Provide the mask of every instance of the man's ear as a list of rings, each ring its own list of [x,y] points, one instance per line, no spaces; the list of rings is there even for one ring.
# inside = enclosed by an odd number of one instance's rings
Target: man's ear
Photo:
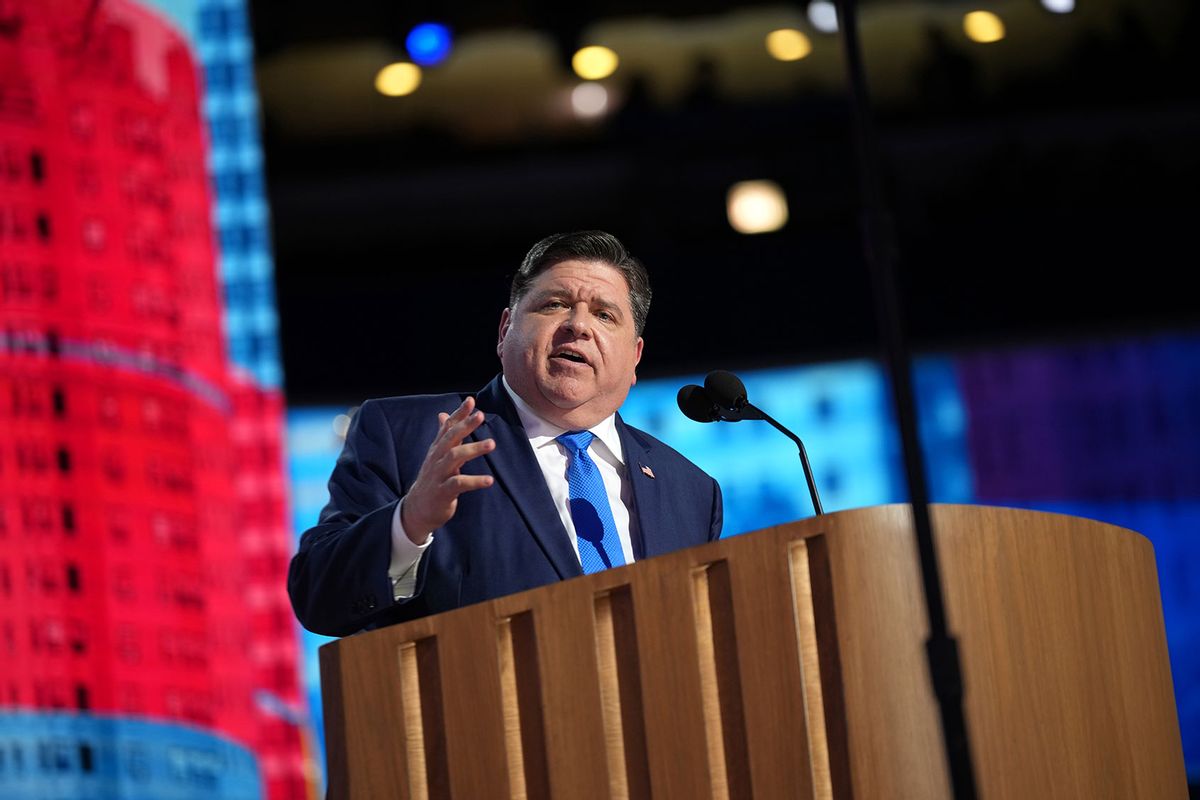
[[[635,369],[631,386],[636,385],[637,380],[636,367],[640,362],[642,355],[644,344],[644,340],[642,337],[638,337],[635,344],[635,363],[634,365]]]
[[[512,317],[511,310],[506,307],[502,312],[500,319],[496,352],[499,357],[502,357],[502,347],[512,321]]]

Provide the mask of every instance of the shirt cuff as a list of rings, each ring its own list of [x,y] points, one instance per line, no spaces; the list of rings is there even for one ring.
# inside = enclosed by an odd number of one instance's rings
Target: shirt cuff
[[[392,520],[392,551],[388,574],[392,584],[394,601],[412,597],[416,590],[417,568],[423,554],[433,542],[433,536],[430,532],[421,544],[415,544],[406,533],[401,520],[402,500],[396,505]]]

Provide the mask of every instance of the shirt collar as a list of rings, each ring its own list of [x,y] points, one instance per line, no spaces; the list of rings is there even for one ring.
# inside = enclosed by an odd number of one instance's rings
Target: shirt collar
[[[506,377],[502,375],[502,384],[513,402],[531,445],[536,449],[554,442],[557,437],[569,430],[553,424],[540,417],[510,386]],[[595,440],[604,446],[619,464],[624,464],[623,450],[615,424],[615,413],[588,429],[595,436]]]

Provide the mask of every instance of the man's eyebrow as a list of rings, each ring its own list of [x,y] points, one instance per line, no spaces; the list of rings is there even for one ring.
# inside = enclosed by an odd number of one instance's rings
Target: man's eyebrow
[[[565,296],[566,292],[560,289],[541,289],[531,294],[530,297],[531,302],[535,303],[552,298]]]
[[[536,305],[552,299],[569,299],[573,297],[573,293],[567,289],[559,288],[540,289],[529,296],[531,305]],[[617,302],[602,298],[597,298],[590,301],[590,305],[606,310],[622,314],[622,308]]]
[[[594,300],[592,304],[602,309],[621,313],[622,309],[618,303],[601,298]]]

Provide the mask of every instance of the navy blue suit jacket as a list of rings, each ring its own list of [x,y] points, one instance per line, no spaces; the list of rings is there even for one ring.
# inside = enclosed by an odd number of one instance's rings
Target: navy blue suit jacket
[[[428,395],[367,401],[355,416],[329,484],[330,498],[316,525],[304,534],[289,569],[288,589],[297,617],[309,631],[337,636],[433,614],[580,575],[582,571],[514,405],[497,377],[475,396],[486,420],[469,439],[495,439],[495,451],[466,463],[463,473],[494,475],[494,486],[462,494],[453,519],[434,533],[434,541],[419,563],[415,596],[396,602],[387,572],[391,555],[391,527],[394,508],[414,481],[438,428],[437,413],[455,410],[467,394]],[[718,483],[679,453],[645,433],[623,423],[618,414],[617,423],[640,531],[632,543],[637,560],[717,539],[722,525],[722,501]]]

